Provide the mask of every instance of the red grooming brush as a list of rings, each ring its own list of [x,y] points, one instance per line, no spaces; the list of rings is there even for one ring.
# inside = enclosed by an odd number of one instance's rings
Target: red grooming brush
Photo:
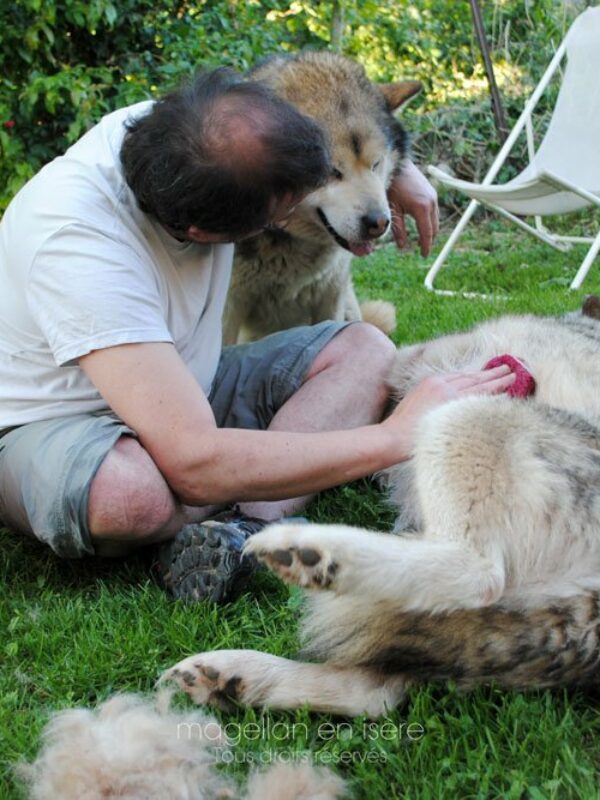
[[[506,364],[516,376],[514,382],[504,392],[510,396],[515,397],[524,398],[534,393],[536,384],[534,378],[522,362],[518,359],[508,354],[503,354],[492,359],[484,366],[484,370],[491,369]]]

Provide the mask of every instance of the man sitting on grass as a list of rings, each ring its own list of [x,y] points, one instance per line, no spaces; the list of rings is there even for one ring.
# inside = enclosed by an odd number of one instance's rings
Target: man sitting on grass
[[[285,219],[303,197],[326,181],[331,171],[325,138],[316,124],[261,86],[222,69],[201,74],[192,84],[155,103],[146,102],[109,114],[61,157],[44,167],[13,199],[0,225],[0,517],[11,529],[36,536],[62,557],[121,555],[148,543],[162,543],[159,561],[164,583],[176,597],[222,600],[233,597],[249,572],[239,554],[245,538],[268,521],[297,512],[314,493],[379,470],[408,457],[414,423],[425,409],[460,393],[501,391],[511,379],[502,370],[424,382],[384,422],[380,422],[388,398],[384,379],[395,350],[390,340],[370,325],[328,322],[278,333],[256,343],[221,349],[221,322],[235,243]],[[426,252],[436,227],[435,193],[411,164],[391,186],[401,239],[403,211],[415,215]],[[217,511],[236,505],[236,512],[214,516]]]

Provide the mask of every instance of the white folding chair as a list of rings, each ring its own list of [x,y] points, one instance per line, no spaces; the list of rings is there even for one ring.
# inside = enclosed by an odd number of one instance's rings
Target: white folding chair
[[[428,172],[447,187],[461,191],[472,199],[462,217],[426,276],[425,288],[441,294],[459,294],[434,288],[434,279],[479,204],[495,211],[558,250],[567,250],[575,243],[592,243],[571,285],[570,289],[579,289],[600,249],[600,225],[596,237],[561,236],[548,231],[542,223],[541,217],[571,212],[590,206],[600,207],[600,7],[591,7],[576,18],[506,141],[481,184],[459,180],[434,167],[429,167]],[[566,55],[566,64],[558,96],[547,131],[536,152],[531,114]],[[524,128],[526,133],[530,163],[518,176],[506,184],[493,185],[493,181]],[[522,216],[535,216],[535,227],[525,222]]]

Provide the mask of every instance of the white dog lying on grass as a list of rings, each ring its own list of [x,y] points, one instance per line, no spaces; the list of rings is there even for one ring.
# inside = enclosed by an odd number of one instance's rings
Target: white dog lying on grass
[[[476,370],[499,357],[517,356],[525,373],[537,383],[535,394],[522,399],[504,395],[458,399],[426,413],[417,433],[413,458],[385,471],[391,502],[398,508],[397,536],[338,525],[272,525],[249,539],[245,552],[257,557],[289,583],[308,589],[304,633],[307,661],[290,660],[255,651],[230,650],[202,653],[183,660],[166,674],[198,702],[223,704],[229,699],[247,705],[286,709],[309,705],[313,710],[348,715],[380,715],[404,699],[407,683],[453,679],[466,686],[494,681],[508,687],[544,687],[599,684],[600,676],[600,298],[588,298],[582,311],[559,317],[503,317],[480,324],[471,331],[400,349],[389,381],[399,400],[418,382],[439,372]]]
[[[538,385],[532,398],[474,397],[449,403],[427,414],[417,436],[414,458],[387,471],[386,479],[398,511],[397,536],[332,525],[272,525],[250,539],[246,549],[289,582],[310,590],[305,633],[315,663],[294,661],[255,651],[225,650],[190,656],[165,673],[197,702],[225,706],[229,701],[285,709],[309,705],[317,711],[376,717],[402,700],[408,682],[454,679],[466,686],[494,680],[512,688],[599,684],[600,673],[600,298],[589,298],[582,312],[559,318],[509,317],[483,323],[472,331],[400,350],[390,381],[399,399],[418,381],[439,371],[479,369],[496,356],[511,353],[523,359]],[[235,795],[236,790],[216,772],[209,742],[180,742],[177,725],[217,725],[200,714],[174,714],[164,703],[156,708],[127,696],[111,699],[96,711],[76,710],[59,713],[46,731],[44,750],[27,770],[34,800],[124,800],[204,800]],[[327,771],[281,765],[250,778],[246,798],[326,800],[341,796],[343,783]]]

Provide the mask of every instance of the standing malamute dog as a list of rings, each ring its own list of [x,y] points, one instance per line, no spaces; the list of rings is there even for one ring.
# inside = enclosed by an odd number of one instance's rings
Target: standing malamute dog
[[[406,133],[392,113],[421,89],[417,80],[377,86],[370,82],[361,66],[343,57],[325,52],[307,52],[289,57],[274,57],[254,70],[250,77],[266,83],[280,96],[317,121],[327,134],[334,172],[327,184],[303,200],[288,220],[284,230],[270,230],[237,245],[232,280],[225,314],[224,337],[226,343],[258,338],[278,330],[325,320],[360,320],[363,316],[352,286],[350,263],[353,255],[362,256],[373,251],[375,241],[389,229],[391,218],[385,191],[406,153]],[[364,315],[388,333],[394,326],[394,312],[391,304],[370,304]]]
[[[537,383],[535,395],[525,400],[501,396],[471,397],[454,401],[428,412],[420,426],[412,459],[387,471],[392,501],[400,510],[396,536],[335,525],[272,525],[248,541],[247,549],[286,580],[310,590],[304,630],[309,652],[323,663],[299,663],[253,651],[216,651],[187,658],[167,673],[199,702],[221,702],[229,696],[249,704],[288,709],[307,703],[317,711],[378,715],[401,700],[407,681],[454,679],[466,685],[492,680],[516,687],[596,683],[600,681],[600,326],[600,299],[588,300],[583,310],[561,318],[507,317],[483,323],[472,331],[399,350],[390,381],[398,399],[423,378],[441,371],[479,369],[493,357],[508,353],[523,359]]]

